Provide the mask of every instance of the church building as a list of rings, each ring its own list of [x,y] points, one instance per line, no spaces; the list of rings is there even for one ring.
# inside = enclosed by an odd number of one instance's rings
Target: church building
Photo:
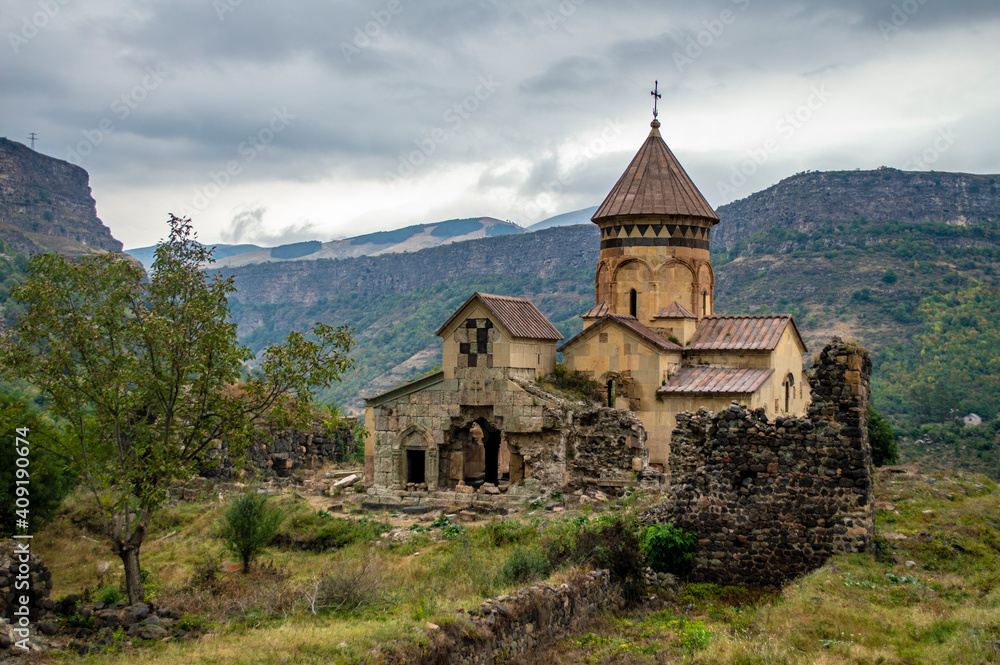
[[[383,490],[470,491],[473,482],[510,491],[525,483],[551,490],[602,478],[613,485],[628,477],[651,478],[653,474],[670,474],[670,439],[679,413],[704,408],[717,412],[735,401],[752,409],[763,409],[769,417],[805,414],[811,398],[803,367],[806,346],[791,316],[726,316],[715,313],[714,274],[710,258],[710,235],[719,218],[662,139],[655,115],[649,136],[592,218],[600,229],[600,255],[595,274],[595,305],[582,315],[584,330],[559,346],[562,336],[537,308],[525,299],[475,293],[437,330],[443,345],[442,371],[366,400],[366,484]],[[604,390],[604,413],[628,412],[599,444],[564,410],[560,412],[538,387],[538,378],[553,371],[560,352],[566,368],[590,376]],[[604,444],[605,469],[587,468],[582,451]]]

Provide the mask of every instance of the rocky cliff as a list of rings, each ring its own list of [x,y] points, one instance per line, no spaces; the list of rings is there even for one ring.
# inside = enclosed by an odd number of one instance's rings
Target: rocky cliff
[[[70,255],[77,255],[97,250],[120,251],[123,246],[97,216],[95,202],[91,195],[88,173],[82,168],[34,151],[19,143],[0,137],[0,237],[16,250],[30,255],[48,250]]]
[[[713,251],[726,250],[760,232],[769,232],[780,229],[810,232],[823,226],[860,219],[873,222],[893,220],[905,224],[918,224],[932,222],[969,226],[1000,219],[998,201],[999,175],[978,175],[936,172],[905,172],[888,168],[871,171],[807,172],[790,177],[767,189],[718,208],[721,223],[711,231]]]

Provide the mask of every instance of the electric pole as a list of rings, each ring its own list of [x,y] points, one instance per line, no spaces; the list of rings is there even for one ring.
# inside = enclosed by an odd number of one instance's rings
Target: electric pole
[[[31,132],[28,138],[30,139],[31,145],[31,149],[34,150],[35,148],[35,141],[36,141],[38,137],[36,133],[35,132]]]

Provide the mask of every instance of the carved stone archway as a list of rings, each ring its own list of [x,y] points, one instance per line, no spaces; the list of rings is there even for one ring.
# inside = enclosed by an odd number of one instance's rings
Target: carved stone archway
[[[428,491],[436,491],[438,487],[439,466],[440,460],[439,447],[434,441],[429,432],[412,424],[398,435],[392,446],[392,465],[394,472],[391,476],[394,488],[403,488],[409,483],[422,476],[422,482],[426,482]],[[410,467],[422,456],[423,470]]]

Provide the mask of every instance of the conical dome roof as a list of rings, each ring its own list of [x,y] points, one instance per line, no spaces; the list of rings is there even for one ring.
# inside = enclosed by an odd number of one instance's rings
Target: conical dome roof
[[[713,224],[720,222],[718,216],[700,192],[663,140],[658,130],[660,123],[655,119],[651,124],[652,129],[647,139],[618,181],[591,219],[596,223],[605,218],[634,215],[673,215],[697,217],[711,220]]]

